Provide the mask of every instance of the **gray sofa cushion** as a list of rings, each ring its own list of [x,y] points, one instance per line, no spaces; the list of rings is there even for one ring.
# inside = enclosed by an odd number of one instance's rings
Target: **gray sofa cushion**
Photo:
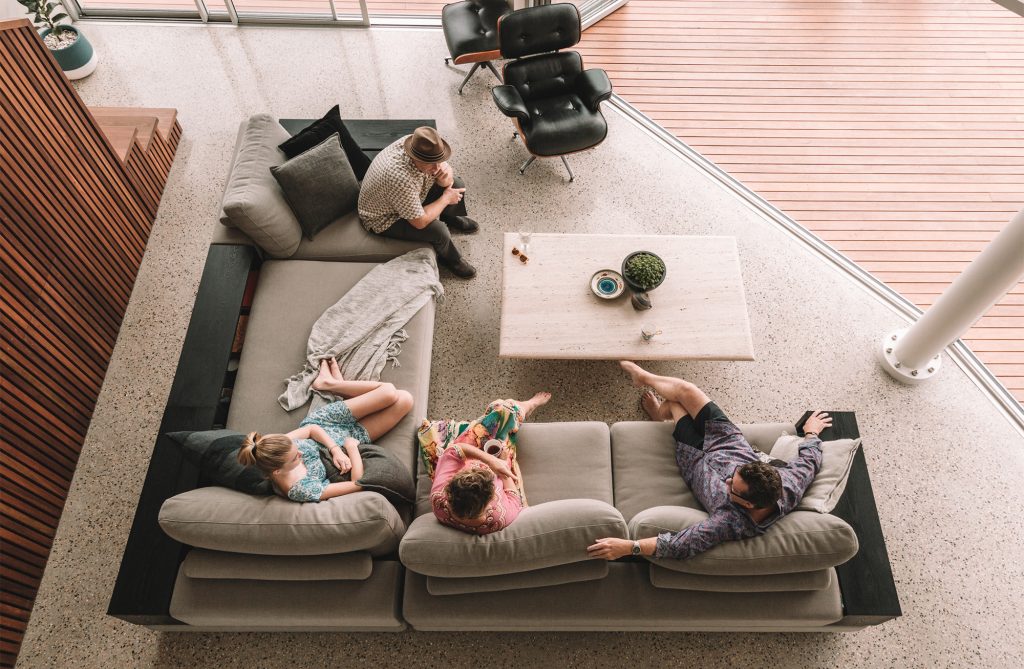
[[[772,574],[740,576],[736,575],[723,576],[692,574],[664,568],[654,564],[650,564],[650,583],[657,588],[717,592],[781,592],[823,590],[830,586],[834,569],[830,569],[784,574]]]
[[[366,580],[372,574],[373,562],[368,552],[305,556],[253,555],[193,548],[182,563],[181,572],[191,579],[225,579],[301,581]]]
[[[494,592],[547,587],[569,583],[597,580],[608,575],[608,562],[603,560],[588,560],[527,572],[485,577],[463,578],[453,578],[427,577],[427,591],[433,595],[454,595],[471,593]]]
[[[428,576],[463,578],[490,576],[523,572],[587,560],[587,546],[600,537],[628,537],[626,525],[618,511],[605,502],[587,499],[557,500],[524,508],[513,524],[498,532],[483,536],[471,535],[443,525],[431,514],[422,515],[411,524],[399,548],[400,559],[408,568]]]
[[[298,371],[304,363],[310,329],[319,316],[339,299],[372,268],[373,264],[321,262],[290,260],[265,262],[262,266],[250,316],[226,425],[240,432],[283,433],[296,428],[307,413],[308,406],[288,413],[278,404],[277,397],[285,386],[285,379]],[[388,364],[383,371],[382,379],[410,392],[414,399],[413,408],[400,424],[375,442],[401,460],[412,472],[416,471],[415,431],[426,412],[429,383],[435,306],[431,300],[405,326],[408,338],[402,345],[398,367]],[[316,291],[307,290],[310,285],[318,286]]]
[[[636,421],[614,423],[611,428],[612,455],[615,505],[628,521],[644,510],[657,506],[681,506],[697,509],[702,508],[682,479],[675,458],[675,442],[672,436],[673,422]],[[768,453],[776,439],[786,431],[795,432],[794,425],[781,423],[738,425],[752,445]]]
[[[313,240],[317,233],[337,219],[356,208],[360,186],[337,139],[336,134],[279,166],[270,166],[270,171],[282,190],[287,201],[297,218],[307,240]]]
[[[395,508],[380,494],[369,492],[360,492],[315,503],[298,503],[276,496],[258,497],[219,487],[205,487],[181,493],[164,501],[158,516],[160,526],[170,537],[185,544],[213,550],[264,555],[315,555],[367,551],[374,555],[382,555],[394,550],[405,528]]]
[[[192,579],[179,570],[168,611],[172,617],[202,631],[238,631],[250,633],[261,631],[400,631],[406,627],[398,613],[401,603],[401,580],[404,574],[398,561],[377,560],[370,578],[362,581],[333,580],[313,581]],[[279,666],[284,662],[271,662],[269,666]],[[254,662],[252,666],[266,666]]]
[[[258,113],[242,124],[239,134],[236,152],[223,197],[221,222],[242,231],[270,256],[280,258],[290,257],[297,249],[302,237],[302,229],[268,168],[285,163],[285,156],[276,146],[290,136],[271,115]]]
[[[835,516],[795,510],[779,520],[763,535],[738,541],[724,542],[703,553],[684,560],[650,558],[652,562],[667,569],[696,574],[719,575],[753,575],[776,574],[822,570],[845,562],[856,554],[858,547],[857,535],[846,522]],[[649,509],[636,515],[630,523],[631,537],[638,539],[652,537],[664,532],[675,532],[700,522],[708,517],[705,512],[685,507],[662,506]]]
[[[358,262],[385,262],[416,248],[429,248],[429,243],[394,239],[369,232],[364,228],[358,216],[357,212],[353,211],[343,216],[320,232],[314,240],[302,239],[292,259]]]

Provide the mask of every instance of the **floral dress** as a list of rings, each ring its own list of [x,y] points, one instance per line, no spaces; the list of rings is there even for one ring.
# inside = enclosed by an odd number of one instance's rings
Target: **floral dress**
[[[522,423],[522,410],[516,403],[499,399],[488,406],[485,414],[476,420],[465,424],[441,425],[442,421],[426,425],[420,430],[420,443],[424,458],[436,466],[428,467],[433,478],[430,497],[433,512],[441,523],[469,533],[484,535],[503,529],[512,523],[527,504],[523,489],[505,488],[501,477],[494,477],[495,493],[485,509],[485,522],[477,526],[466,525],[458,520],[450,510],[447,492],[447,485],[455,475],[466,468],[490,469],[481,461],[466,457],[459,444],[464,443],[482,448],[490,438],[505,442],[509,466],[518,475],[521,487],[522,481],[517,462],[514,436]],[[430,442],[431,448],[424,448],[425,442]]]
[[[319,425],[341,447],[346,439],[351,437],[362,443],[370,443],[370,438],[364,427],[357,421],[344,401],[336,401],[322,407],[313,412],[300,423],[300,427],[311,425]],[[325,469],[319,457],[319,449],[316,441],[311,439],[296,440],[296,444],[308,473],[287,491],[287,497],[293,501],[306,502],[315,502],[319,501],[325,487],[330,483]]]

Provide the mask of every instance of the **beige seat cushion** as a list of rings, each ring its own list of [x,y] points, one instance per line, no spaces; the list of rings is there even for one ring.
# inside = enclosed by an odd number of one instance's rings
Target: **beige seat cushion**
[[[182,563],[180,572],[191,579],[226,579],[297,581],[365,580],[372,574],[373,561],[369,553],[361,551],[349,553],[303,556],[254,555],[192,548]]]
[[[165,500],[157,518],[161,527],[171,538],[188,545],[211,550],[264,555],[319,555],[365,551],[373,555],[384,555],[394,550],[405,529],[397,511],[382,495],[370,492],[360,492],[315,503],[298,503],[276,496],[255,496],[220,487],[210,486],[185,492]]]
[[[836,516],[803,511],[794,511],[773,524],[763,535],[736,541],[727,541],[689,559],[650,559],[654,563],[667,569],[695,574],[722,575],[749,575],[778,574],[821,570],[844,563],[855,555],[859,546],[856,534],[846,522]],[[630,523],[630,535],[636,539],[652,537],[664,532],[676,532],[696,524],[709,517],[705,512],[685,507],[662,506],[649,509],[636,515]]]
[[[454,595],[471,593],[494,592],[547,587],[569,583],[598,580],[608,575],[608,562],[604,560],[587,560],[579,562],[526,572],[485,577],[455,578],[427,577],[427,589],[431,595]]]
[[[291,259],[360,262],[384,262],[417,248],[430,247],[429,243],[400,240],[386,237],[366,231],[359,219],[358,214],[353,211],[330,224],[318,233],[313,240],[303,238]]]
[[[547,502],[525,508],[511,525],[498,532],[482,536],[472,535],[443,525],[431,514],[422,515],[411,524],[399,548],[400,559],[406,567],[424,575],[449,578],[481,577],[524,572],[588,560],[586,547],[599,537],[628,537],[626,525],[619,512],[607,503],[590,499],[573,499]]]
[[[657,588],[714,592],[784,592],[822,590],[828,588],[832,581],[834,569],[829,569],[783,574],[741,575],[730,575],[726,576],[714,575],[692,574],[664,568],[654,564],[650,564],[650,583]]]
[[[277,146],[291,135],[269,114],[257,114],[241,124],[236,144],[236,150],[223,197],[221,223],[241,230],[269,255],[278,258],[289,258],[298,248],[302,235],[301,227],[269,169],[281,165],[287,160]]]
[[[307,339],[314,322],[376,265],[368,263],[344,263],[289,260],[265,262],[261,268],[227,420],[227,426],[240,432],[283,433],[295,429],[308,411],[308,405],[291,412],[283,410],[276,399],[285,387],[285,379],[299,371],[305,361]],[[414,472],[416,464],[415,431],[426,412],[434,322],[434,304],[431,300],[406,324],[407,339],[402,345],[398,367],[387,363],[381,379],[411,393],[415,401],[412,410],[395,428],[375,442],[395,455]]]
[[[697,509],[702,508],[682,479],[675,458],[676,444],[672,436],[674,426],[672,422],[637,421],[616,423],[611,427],[612,457],[614,476],[615,505],[628,521],[644,510],[657,506],[681,506]],[[787,431],[794,432],[795,426],[783,423],[737,425],[752,445],[767,452],[778,437]]]
[[[822,461],[821,466],[814,480],[801,499],[796,509],[823,513],[829,513],[835,508],[845,489],[854,458],[861,443],[861,439],[841,439],[821,443]],[[771,451],[773,457],[790,462],[798,456],[800,444],[805,441],[801,436],[782,436],[776,442]]]

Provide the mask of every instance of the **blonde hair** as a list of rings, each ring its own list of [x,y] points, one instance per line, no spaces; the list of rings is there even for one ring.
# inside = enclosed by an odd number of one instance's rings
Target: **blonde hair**
[[[292,445],[292,440],[284,434],[261,435],[256,432],[250,432],[246,437],[238,453],[238,462],[245,466],[257,466],[266,477],[280,468],[287,462]]]

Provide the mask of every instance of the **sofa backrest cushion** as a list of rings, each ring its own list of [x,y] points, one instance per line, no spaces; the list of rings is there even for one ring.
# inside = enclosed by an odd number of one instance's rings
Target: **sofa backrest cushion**
[[[195,547],[239,553],[270,555],[319,555],[365,551],[382,556],[394,550],[405,529],[397,510],[380,494],[364,491],[313,503],[298,503],[274,495],[259,497],[212,485],[182,493],[164,501],[158,516],[160,526],[173,539]]]
[[[484,577],[455,578],[427,577],[427,590],[432,595],[452,595],[539,588],[601,579],[607,576],[609,571],[607,560],[587,560],[578,562],[525,572]]]
[[[369,553],[361,551],[341,554],[300,556],[253,555],[193,548],[182,563],[181,570],[185,576],[195,579],[297,581],[366,580],[372,574],[372,559]]]
[[[290,136],[273,116],[258,113],[243,123],[239,134],[236,152],[223,197],[221,223],[241,230],[269,255],[278,258],[286,258],[294,254],[302,238],[302,230],[269,168],[285,163],[285,156],[276,146]]]
[[[649,564],[650,583],[656,588],[714,592],[785,592],[823,590],[829,587],[835,569],[829,569],[781,574],[741,575],[715,575],[693,574],[664,568],[654,564]]]
[[[836,516],[803,511],[793,511],[777,521],[762,535],[738,541],[727,541],[688,559],[650,559],[654,563],[667,569],[696,574],[721,575],[755,575],[788,573],[821,570],[844,563],[856,554],[859,544],[854,530],[844,521]],[[660,506],[636,514],[630,523],[630,535],[636,539],[652,537],[664,532],[676,532],[696,524],[709,517],[705,512],[685,507]]]
[[[422,515],[412,522],[400,545],[399,556],[407,568],[424,575],[449,578],[480,577],[523,572],[588,560],[587,548],[596,539],[606,537],[627,538],[627,527],[620,513],[607,503],[591,499],[572,499],[548,502],[525,508],[511,525],[498,532],[482,536],[473,535],[442,525],[433,514]]]

